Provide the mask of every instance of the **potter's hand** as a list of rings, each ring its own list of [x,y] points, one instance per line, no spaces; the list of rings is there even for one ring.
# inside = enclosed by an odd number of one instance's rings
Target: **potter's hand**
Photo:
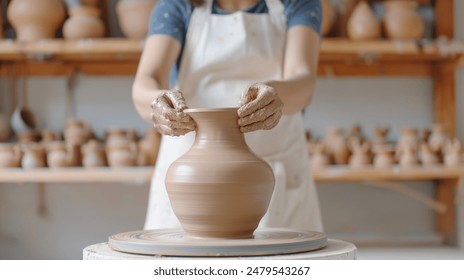
[[[195,123],[189,115],[183,112],[187,107],[185,100],[181,91],[176,89],[167,90],[154,99],[151,105],[152,111],[152,118],[155,128],[162,134],[173,136],[178,136],[183,135],[191,131],[195,130]]]
[[[240,127],[241,132],[251,132],[257,130],[269,130],[275,127],[278,123],[282,115],[283,103],[274,88],[261,83],[254,83],[246,88],[242,94],[239,106],[238,113],[239,119],[238,123]]]

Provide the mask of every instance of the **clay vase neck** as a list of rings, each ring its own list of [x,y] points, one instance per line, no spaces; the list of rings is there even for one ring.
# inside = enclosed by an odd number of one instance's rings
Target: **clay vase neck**
[[[267,210],[273,192],[275,180],[273,172],[270,166],[251,151],[238,127],[238,117],[236,107],[225,109],[191,109],[186,111],[195,121],[197,125],[195,141],[189,151],[171,164],[167,171],[166,180],[167,191],[174,211],[187,235],[191,237],[212,238],[251,238],[254,231]]]
[[[65,17],[65,10],[62,1],[58,0],[13,0],[8,7],[7,15],[17,34],[17,40],[23,42],[31,42],[43,39],[55,37],[55,33],[60,26]]]

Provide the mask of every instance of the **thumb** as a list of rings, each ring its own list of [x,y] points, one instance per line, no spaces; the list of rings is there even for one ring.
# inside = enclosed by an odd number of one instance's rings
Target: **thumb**
[[[171,90],[166,93],[166,97],[169,99],[172,104],[173,108],[177,111],[183,111],[183,110],[188,108],[182,92],[180,90],[174,89],[175,90]]]

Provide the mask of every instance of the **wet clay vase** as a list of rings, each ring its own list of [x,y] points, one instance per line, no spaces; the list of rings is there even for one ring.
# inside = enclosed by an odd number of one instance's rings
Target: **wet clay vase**
[[[210,238],[228,238],[232,239],[251,238],[261,219],[267,211],[273,191],[275,182],[273,171],[269,165],[250,150],[238,126],[237,108],[227,108],[225,109],[189,109],[185,111],[195,120],[197,126],[195,140],[192,146],[188,152],[173,162],[168,169],[165,183],[173,210],[187,235],[191,237]]]
[[[351,40],[359,41],[376,40],[380,38],[381,34],[381,28],[380,23],[375,14],[367,2],[361,0],[356,6],[352,13],[350,18],[347,24],[347,31],[348,35]]]
[[[156,162],[160,144],[161,136],[155,129],[151,128],[152,129],[147,130],[144,137],[138,141],[138,150],[139,152],[137,160],[137,165],[142,166],[153,166]]]
[[[155,0],[119,0],[116,7],[116,12],[118,20],[121,30],[125,37],[132,39],[139,40],[143,39],[147,36],[149,23],[151,12],[153,8],[157,1]]]
[[[83,166],[87,168],[106,166],[107,166],[107,160],[106,156],[105,147],[103,144],[98,141],[94,139],[92,139],[85,144],[81,147],[82,157],[83,155],[82,162]]]
[[[321,31],[322,35],[325,36],[329,34],[333,25],[334,20],[333,15],[334,17],[334,12],[335,10],[331,0],[322,0],[321,4],[322,4],[323,17]]]
[[[77,6],[72,8],[68,12],[70,17],[66,20],[63,26],[63,37],[67,40],[74,40],[95,38],[99,38],[104,36],[105,30],[104,23],[99,17],[100,13],[99,9],[91,6]]]
[[[20,147],[16,144],[10,143],[0,143],[0,168],[9,168],[20,167],[21,165],[21,157],[22,155]]]
[[[32,168],[37,168],[46,167],[46,151],[44,146],[40,144],[36,143],[29,143],[23,145],[23,156],[21,161],[21,165],[22,167],[27,169]]]
[[[32,42],[49,38],[54,38],[56,32],[61,25],[65,17],[65,9],[62,1],[58,0],[12,0],[8,6],[7,15],[9,21],[16,32],[17,40],[21,42]]]
[[[417,1],[411,0],[391,0],[384,3],[385,12],[384,25],[386,36],[391,39],[402,40],[414,40],[422,38],[425,28],[425,24],[423,19],[417,11],[418,4]]]

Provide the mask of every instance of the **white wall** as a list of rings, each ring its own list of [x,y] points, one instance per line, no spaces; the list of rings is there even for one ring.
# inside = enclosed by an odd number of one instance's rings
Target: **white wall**
[[[82,250],[87,245],[105,241],[110,234],[124,231],[141,229],[143,225],[149,188],[147,185],[98,184],[46,184],[46,215],[41,215],[38,211],[37,184],[1,184],[0,189],[0,259],[80,259]],[[326,126],[340,126],[347,129],[354,123],[362,123],[369,135],[376,124],[389,124],[392,129],[392,136],[397,137],[400,126],[407,125],[422,127],[430,125],[433,119],[432,110],[432,85],[430,80],[422,78],[326,78],[318,80],[316,98],[305,114],[305,124],[317,135],[323,135]],[[330,237],[339,237],[354,240],[386,240],[401,241],[414,239],[419,240],[434,240],[434,213],[421,203],[389,190],[354,184],[322,184],[318,187],[326,231]],[[131,77],[81,77],[76,93],[78,117],[91,122],[97,132],[102,133],[105,128],[113,125],[137,128],[141,133],[147,127],[135,113],[130,98]],[[31,103],[35,112],[46,126],[55,129],[62,129],[66,115],[65,104],[66,87],[64,78],[32,78],[29,82]],[[458,135],[464,140],[463,81],[464,71],[458,71]],[[434,188],[428,183],[414,183],[407,186],[432,197]],[[464,39],[463,21],[456,12],[457,37]],[[0,107],[6,108],[4,81],[2,81]],[[464,1],[456,1],[456,11],[464,10]],[[464,225],[460,224],[461,237]],[[459,214],[464,216],[462,208]]]

